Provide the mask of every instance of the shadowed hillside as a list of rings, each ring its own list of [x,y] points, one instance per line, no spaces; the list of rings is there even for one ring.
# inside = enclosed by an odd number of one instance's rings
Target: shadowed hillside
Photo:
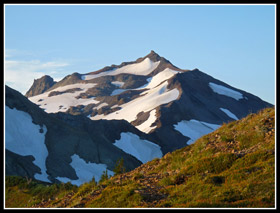
[[[167,154],[160,159],[155,159],[127,173],[118,174],[108,179],[105,174],[99,183],[92,181],[77,187],[70,184],[58,184],[48,185],[17,177],[6,177],[6,207],[98,207],[102,208],[107,207],[121,208],[134,207],[180,207],[184,208],[193,207],[266,207],[275,208],[275,108],[267,108],[255,114],[251,114],[242,119],[225,124],[215,131],[199,139],[191,145]]]

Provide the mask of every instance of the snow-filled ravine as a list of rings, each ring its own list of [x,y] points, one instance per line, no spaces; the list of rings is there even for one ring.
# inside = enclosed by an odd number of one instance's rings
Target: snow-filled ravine
[[[188,121],[187,120],[183,120],[174,125],[175,130],[179,131],[181,134],[190,138],[187,142],[187,144],[191,144],[195,142],[198,138],[202,137],[202,136],[212,132],[220,127],[220,125],[214,124],[212,124],[196,120],[193,119]]]
[[[45,162],[48,155],[48,151],[45,142],[45,136],[47,129],[45,125],[41,128],[40,125],[37,125],[32,122],[32,117],[27,113],[23,111],[18,110],[15,108],[12,109],[5,105],[5,149],[6,149],[19,155],[24,156],[32,155],[36,159],[32,162],[41,169],[41,174],[37,173],[34,175],[35,179],[47,182],[50,182],[47,177],[48,177],[46,170],[46,166]]]
[[[210,82],[209,85],[210,88],[216,93],[221,94],[219,95],[224,95],[235,99],[238,100],[245,98],[242,96],[244,95],[239,92],[231,89],[224,86],[220,85]]]
[[[114,144],[112,145],[114,145],[121,149],[125,152],[133,156],[139,160],[143,163],[145,163],[154,159],[155,158],[161,158],[163,154],[162,153],[160,146],[156,144],[149,141],[140,139],[139,136],[129,132],[123,132],[122,134],[121,132],[121,136],[120,140],[116,140]]]
[[[100,179],[103,173],[107,169],[107,172],[109,176],[113,176],[115,172],[108,170],[106,164],[87,163],[81,158],[76,154],[75,154],[71,156],[72,161],[70,164],[75,171],[78,178],[77,180],[72,180],[66,177],[56,177],[56,179],[64,183],[71,182],[71,184],[79,186],[84,183],[89,182],[91,181],[94,176],[94,178],[97,183]]]

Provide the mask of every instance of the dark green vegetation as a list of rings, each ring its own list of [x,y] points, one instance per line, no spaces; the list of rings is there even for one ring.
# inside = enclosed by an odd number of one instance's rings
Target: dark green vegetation
[[[154,160],[142,165],[134,170],[126,173],[122,173],[121,161],[118,162],[120,173],[110,178],[104,178],[98,184],[93,180],[78,187],[67,184],[44,185],[40,183],[17,177],[6,177],[6,207],[125,207],[181,207],[185,208],[192,207],[259,207],[275,208],[275,109],[267,108],[256,114],[251,114],[244,119],[226,124],[214,132],[199,139],[191,145],[167,154],[163,158]]]

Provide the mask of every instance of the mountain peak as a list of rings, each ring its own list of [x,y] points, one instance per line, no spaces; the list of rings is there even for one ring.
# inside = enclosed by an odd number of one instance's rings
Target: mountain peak
[[[148,58],[155,62],[156,61],[158,61],[162,59],[162,57],[158,55],[155,51],[151,50],[151,52],[146,56],[143,58]]]
[[[152,51],[148,54],[157,55],[158,55],[154,50],[150,50]]]
[[[149,58],[151,61],[156,62],[160,61],[160,66],[159,64],[158,69],[155,69],[155,72],[154,70],[153,75],[158,74],[158,73],[166,68],[171,68],[169,69],[184,71],[180,69],[174,65],[168,60],[166,58],[162,57],[153,50],[151,50],[150,53],[143,58],[139,58],[136,62],[139,62],[147,58]]]

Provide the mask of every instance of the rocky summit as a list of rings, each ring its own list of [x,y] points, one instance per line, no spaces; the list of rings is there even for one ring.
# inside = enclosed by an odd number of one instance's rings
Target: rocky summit
[[[39,79],[35,79],[33,84],[31,88],[27,91],[25,95],[26,97],[30,97],[33,96],[38,95],[44,92],[50,88],[56,83],[53,79],[53,78],[47,75],[45,75]]]
[[[113,65],[105,67],[99,70],[83,74],[75,73],[67,76],[58,82],[54,82],[52,78],[48,76],[35,80],[25,97],[11,88],[6,87],[5,123],[6,127],[5,145],[6,151],[6,174],[25,176],[48,182],[69,182],[79,185],[92,179],[99,180],[105,171],[112,175],[116,162],[123,158],[126,170],[130,170],[156,158],[160,158],[167,153],[194,143],[198,138],[215,130],[225,123],[239,119],[272,105],[249,93],[231,86],[206,74],[198,69],[190,70],[178,68],[166,59],[152,51],[147,55],[131,62],[124,62],[119,65]]]

